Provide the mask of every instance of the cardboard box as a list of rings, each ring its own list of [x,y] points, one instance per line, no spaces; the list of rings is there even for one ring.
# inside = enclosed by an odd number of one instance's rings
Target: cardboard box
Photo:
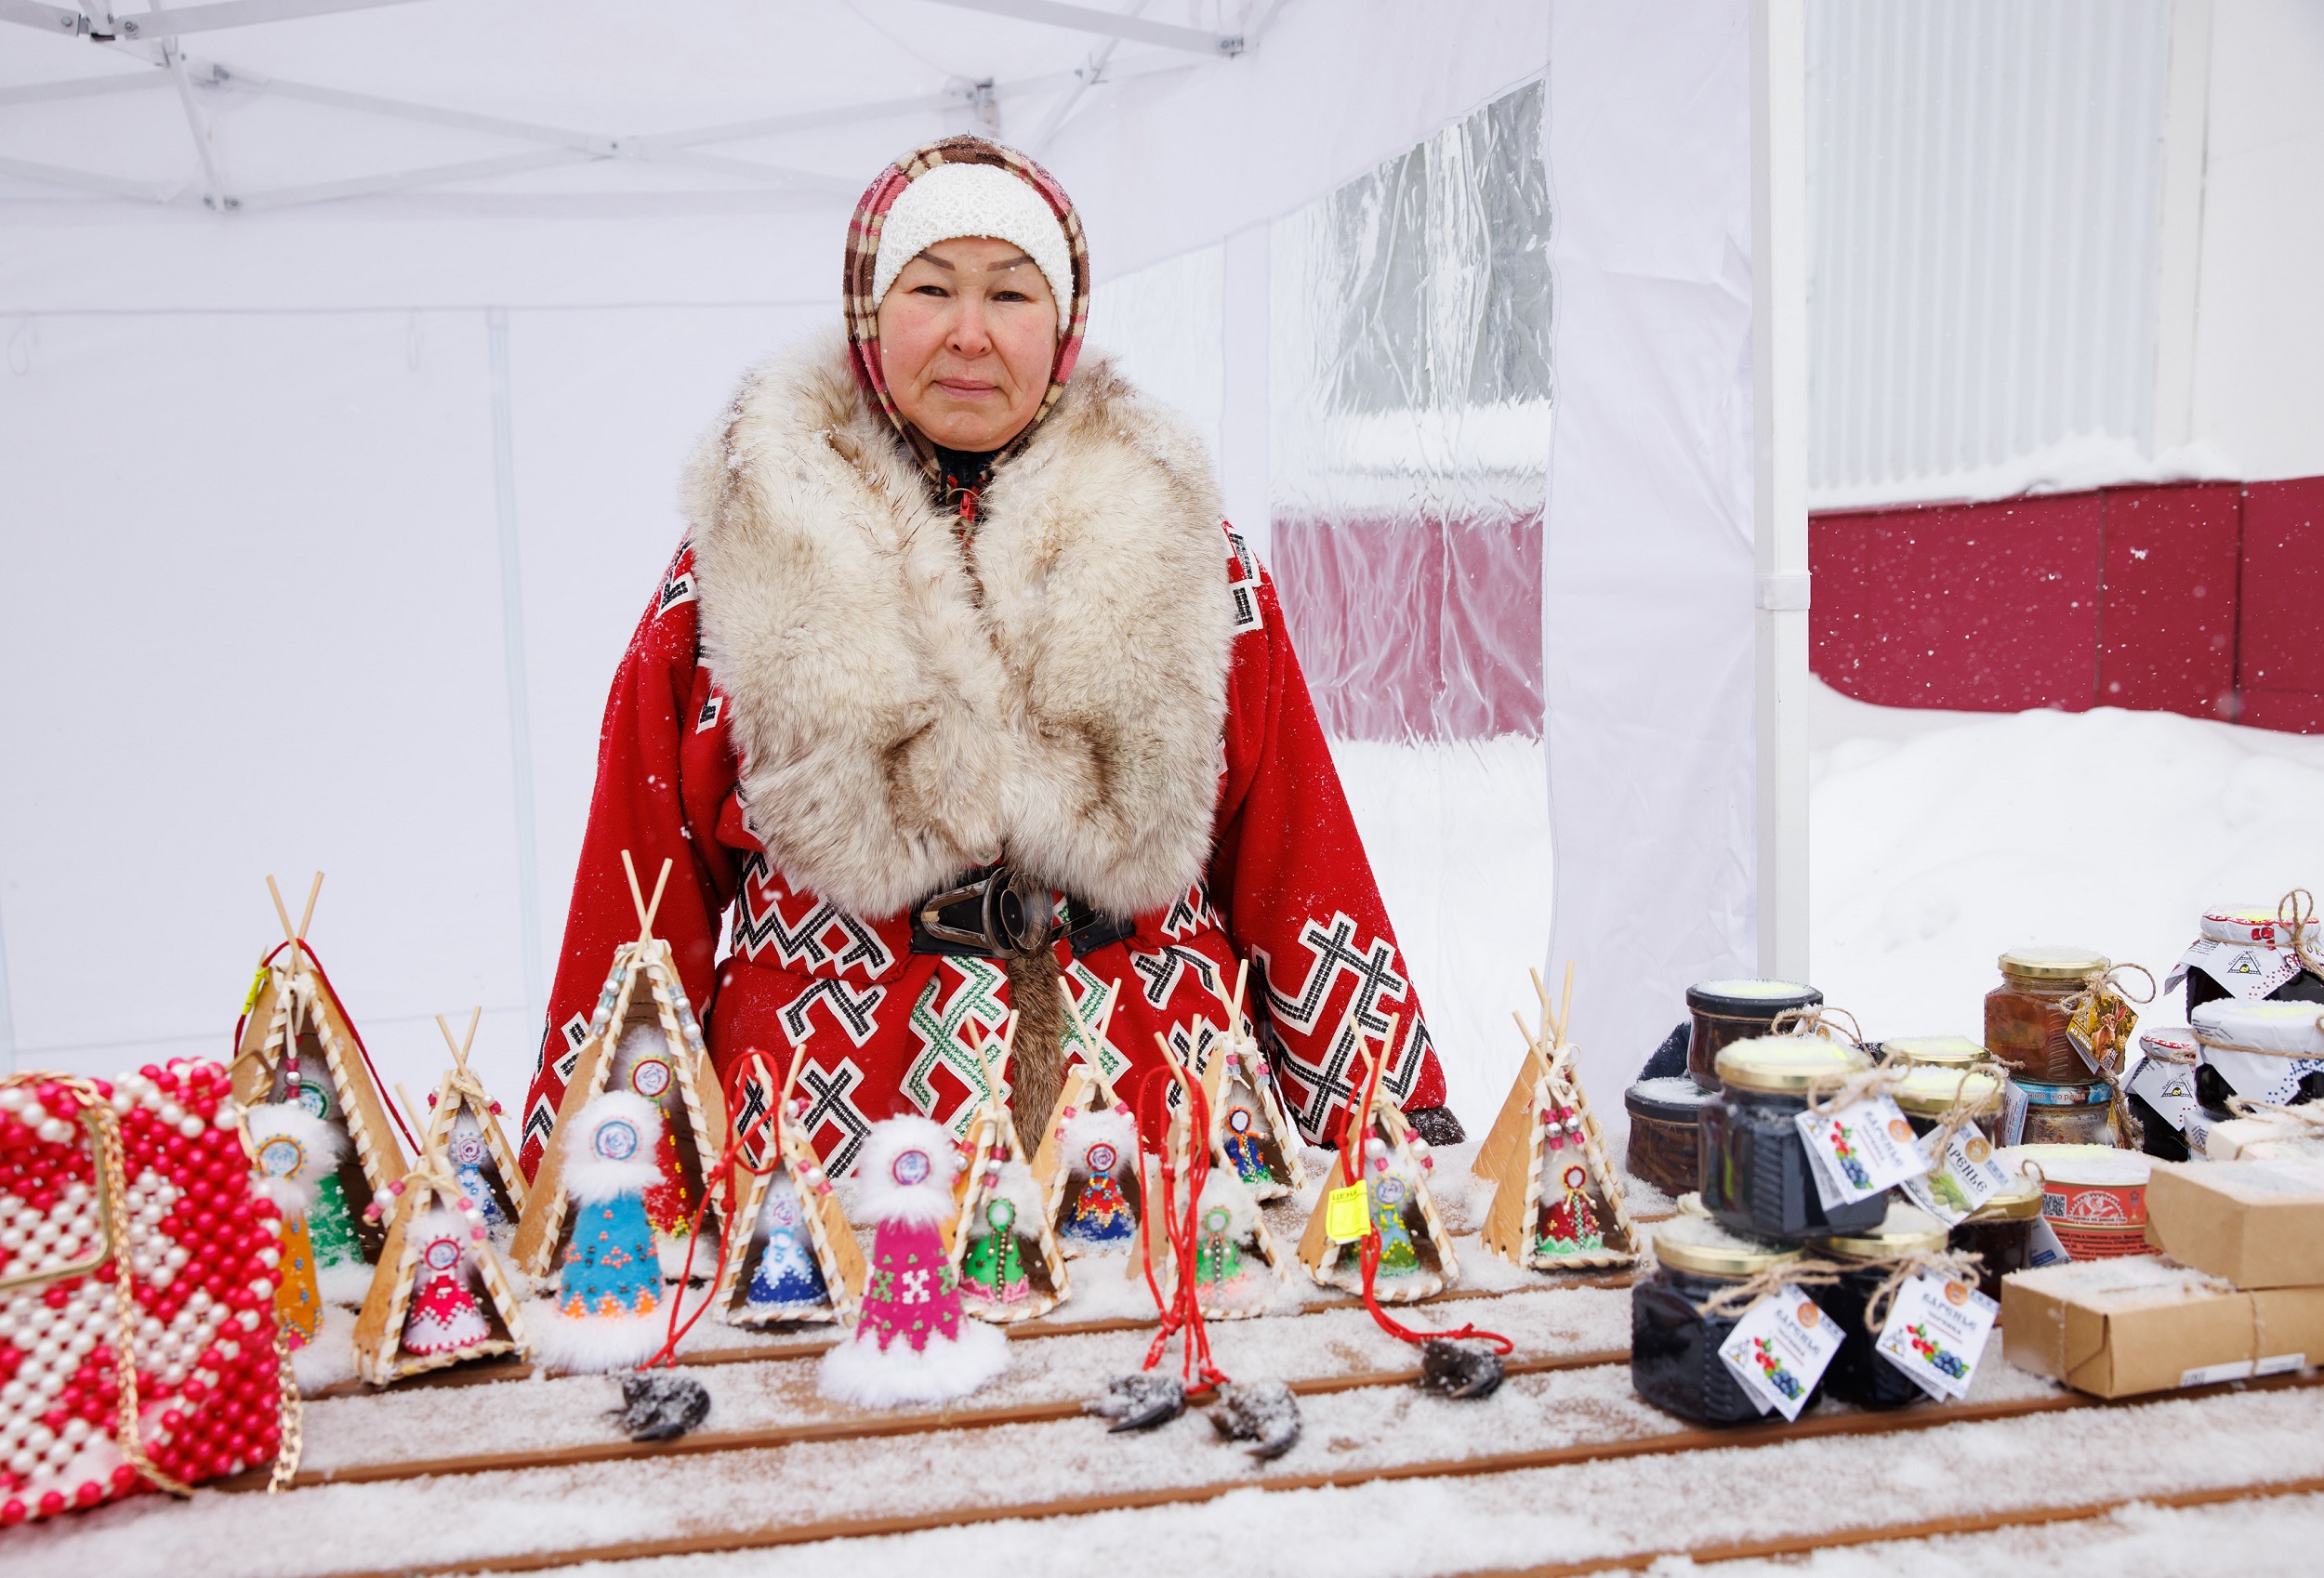
[[[2289,1162],[2235,1161],[2155,1165],[2146,1190],[2149,1238],[2175,1261],[2221,1277],[2245,1290],[2324,1285],[2324,1165]]]
[[[2246,1293],[2199,1271],[2151,1256],[2071,1263],[2011,1275],[2003,1280],[2001,1322],[2009,1362],[2096,1396],[2113,1398],[2304,1369],[2311,1354],[2324,1360],[2324,1287]]]
[[[2241,1159],[2324,1160],[2324,1136],[2306,1124],[2275,1115],[2262,1115],[2231,1119],[2207,1128],[2203,1140],[2204,1154],[2213,1162]]]

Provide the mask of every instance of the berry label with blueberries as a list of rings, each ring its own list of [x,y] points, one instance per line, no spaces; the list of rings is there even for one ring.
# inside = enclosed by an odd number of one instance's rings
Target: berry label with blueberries
[[[1778,1410],[1786,1420],[1795,1422],[1843,1340],[1840,1329],[1801,1288],[1785,1287],[1760,1300],[1737,1322],[1718,1354],[1762,1414]]]
[[[1921,1271],[1906,1282],[1896,1294],[1875,1347],[1877,1352],[1938,1401],[1964,1397],[1999,1311],[1996,1302],[1961,1282]]]
[[[1801,1112],[1794,1120],[1803,1138],[1820,1202],[1826,1210],[1857,1203],[1929,1171],[1929,1160],[1920,1150],[1909,1124],[1893,1098],[1882,1094],[1836,1111]]]

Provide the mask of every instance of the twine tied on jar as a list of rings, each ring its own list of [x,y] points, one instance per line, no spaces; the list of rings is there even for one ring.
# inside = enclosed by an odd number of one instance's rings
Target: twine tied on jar
[[[2206,1032],[2200,1025],[2191,1027],[2192,1033],[2200,1045],[2209,1048],[2255,1054],[2297,1060],[2316,1060],[2313,1053],[2287,1050],[2280,1048],[2259,1046],[2234,1041]],[[2315,1024],[2319,1031],[2324,1031],[2324,1012],[2319,1012]]]
[[[1828,1004],[1817,1004],[1799,1008],[1787,1008],[1777,1013],[1767,1024],[1767,1033],[1772,1036],[1816,1036],[1829,1040],[1841,1039],[1828,1022],[1835,1017],[1846,1019],[1849,1032],[1845,1040],[1860,1048],[1866,1045],[1860,1026],[1851,1011]]]
[[[1939,1118],[1924,1143],[1926,1154],[1941,1159],[1949,1142],[1960,1130],[1978,1118],[1997,1112],[2001,1107],[2000,1082],[1995,1080],[1993,1089],[1981,1100],[1972,1100],[1965,1095],[1969,1080],[1974,1077],[1991,1077],[1974,1068],[1961,1070],[1951,1104]]]
[[[1982,1256],[1971,1251],[1948,1250],[1945,1251],[1916,1251],[1898,1256],[1868,1262],[1864,1269],[1889,1267],[1889,1273],[1865,1305],[1864,1325],[1867,1331],[1877,1334],[1883,1328],[1895,1297],[1912,1276],[1924,1272],[1974,1289],[1983,1265]]]
[[[1709,1318],[1740,1317],[1764,1298],[1789,1287],[1829,1286],[1838,1284],[1843,1269],[1829,1261],[1806,1258],[1776,1264],[1696,1305],[1697,1314]]]
[[[1914,1067],[1909,1061],[1891,1052],[1869,1068],[1833,1081],[1820,1075],[1812,1079],[1807,1090],[1806,1111],[1820,1116],[1845,1110],[1858,1102],[1892,1093],[1902,1085]]]
[[[2311,940],[2319,937],[2319,922],[2313,895],[2305,888],[2297,888],[2289,891],[2278,902],[2278,922],[2284,931],[2284,946],[2290,950],[2304,970],[2324,981],[2324,953],[2310,948]]]

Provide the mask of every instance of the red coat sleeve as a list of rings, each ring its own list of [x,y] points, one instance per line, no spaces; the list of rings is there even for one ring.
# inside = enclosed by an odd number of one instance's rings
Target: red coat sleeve
[[[681,544],[643,616],[616,672],[603,717],[594,792],[535,1072],[525,1099],[519,1162],[528,1177],[535,1172],[615,948],[638,937],[638,919],[622,858],[626,849],[635,862],[640,889],[649,900],[665,859],[672,863],[654,921],[654,933],[668,942],[697,1016],[708,1016],[720,921],[734,894],[738,862],[714,836],[720,810],[738,777],[720,697],[700,662],[692,548]]]
[[[1340,1032],[1350,1003],[1375,1052],[1394,1017],[1395,1039],[1381,1083],[1406,1108],[1441,1107],[1446,1098],[1443,1074],[1287,629],[1272,580],[1231,533],[1230,577],[1238,610],[1225,744],[1226,766],[1209,885],[1237,953],[1251,960],[1274,1039],[1274,1062],[1299,1123],[1311,1138],[1332,1141],[1345,1124],[1358,1087],[1357,1035]]]

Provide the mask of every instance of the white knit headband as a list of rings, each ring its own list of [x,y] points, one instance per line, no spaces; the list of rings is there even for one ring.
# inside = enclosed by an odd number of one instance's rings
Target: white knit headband
[[[910,182],[893,202],[883,220],[874,267],[872,301],[881,301],[904,266],[930,246],[947,240],[967,237],[989,237],[1011,243],[1023,250],[1044,275],[1058,305],[1061,330],[1074,297],[1071,250],[1054,213],[1032,185],[998,166],[975,163],[947,163],[935,167]]]

